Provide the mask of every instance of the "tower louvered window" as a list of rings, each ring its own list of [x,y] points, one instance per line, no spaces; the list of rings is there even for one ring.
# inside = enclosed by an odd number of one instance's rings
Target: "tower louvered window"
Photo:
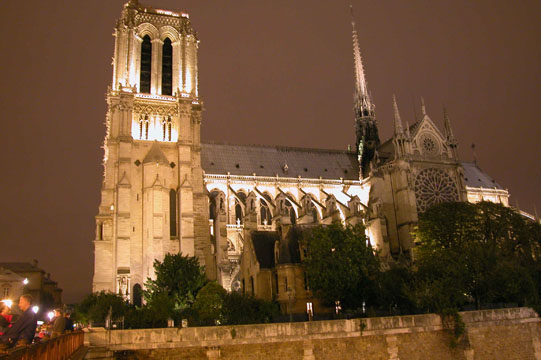
[[[172,95],[172,49],[171,40],[167,37],[164,41],[162,55],[162,95]]]
[[[141,51],[140,74],[140,93],[150,93],[151,81],[151,68],[152,48],[152,44],[149,36],[145,34],[141,47]]]

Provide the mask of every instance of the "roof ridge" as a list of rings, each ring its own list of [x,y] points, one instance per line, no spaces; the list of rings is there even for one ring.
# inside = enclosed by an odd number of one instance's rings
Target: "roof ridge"
[[[202,141],[201,144],[203,145],[207,144],[208,145],[222,145],[231,146],[250,147],[267,148],[281,150],[286,150],[302,151],[336,153],[352,154],[356,153],[353,151],[334,149],[312,148],[297,147],[291,146],[275,145],[253,144],[236,144],[227,142],[211,141]]]

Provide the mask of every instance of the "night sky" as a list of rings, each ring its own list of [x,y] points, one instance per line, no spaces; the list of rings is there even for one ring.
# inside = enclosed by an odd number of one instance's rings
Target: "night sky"
[[[95,220],[100,199],[102,148],[106,108],[105,95],[112,78],[113,28],[125,1],[4,0],[0,2],[0,89],[2,149],[0,200],[0,261],[39,261],[39,266],[48,271],[64,290],[64,301],[78,301],[91,290]],[[541,99],[541,1],[461,0],[437,1],[354,0],[355,17],[369,90],[373,93],[381,139],[387,139],[392,133],[392,94],[396,94],[403,121],[412,124],[420,113],[420,97],[424,95],[428,115],[442,130],[442,105],[447,107],[463,161],[473,161],[471,144],[475,142],[478,165],[511,193],[510,202],[533,214],[535,205],[541,211],[540,123]],[[142,3],[157,8],[187,11],[200,38],[199,65],[200,90],[205,106],[201,139],[234,143],[344,149],[354,142],[352,99],[354,82],[349,0],[261,1],[153,0]]]

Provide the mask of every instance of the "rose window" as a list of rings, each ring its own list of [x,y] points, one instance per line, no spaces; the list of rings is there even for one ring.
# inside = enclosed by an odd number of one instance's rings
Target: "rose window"
[[[429,133],[425,133],[420,136],[419,142],[423,154],[434,156],[439,154],[439,143],[437,139]]]
[[[423,212],[432,206],[444,202],[458,201],[458,194],[456,186],[454,182],[448,174],[441,170],[431,168],[422,170],[417,176],[414,185],[418,211]]]

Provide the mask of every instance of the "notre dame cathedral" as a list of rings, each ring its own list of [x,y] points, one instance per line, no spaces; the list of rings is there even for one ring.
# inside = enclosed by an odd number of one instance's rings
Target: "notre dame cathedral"
[[[394,106],[394,136],[384,141],[379,138],[375,107],[367,87],[355,26],[353,22],[353,48],[355,76],[354,116],[356,147],[348,151],[272,146],[237,145],[201,141],[202,106],[198,84],[198,38],[186,13],[155,9],[132,0],[125,4],[114,31],[115,40],[112,83],[107,92],[106,136],[104,142],[104,174],[94,242],[95,264],[92,291],[108,290],[118,293],[136,304],[141,304],[141,291],[147,278],[153,278],[153,261],[162,259],[167,252],[198,256],[210,279],[218,281],[225,289],[241,291],[269,300],[274,298],[285,308],[289,304],[296,313],[318,305],[309,292],[301,265],[304,254],[298,243],[304,227],[337,222],[348,224],[362,223],[372,244],[387,261],[411,259],[412,241],[411,233],[420,213],[432,205],[446,201],[493,201],[508,205],[509,193],[475,164],[460,162],[450,120],[443,112],[443,131],[436,126],[422,104],[422,118],[410,124],[402,121],[395,99]]]

